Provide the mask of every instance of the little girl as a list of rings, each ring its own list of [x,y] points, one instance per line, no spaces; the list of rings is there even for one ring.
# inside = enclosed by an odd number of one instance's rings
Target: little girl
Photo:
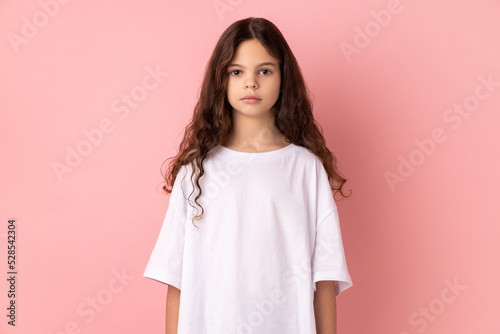
[[[168,209],[155,246],[143,276],[168,284],[166,334],[327,334],[336,333],[336,296],[353,285],[346,264],[337,209],[332,192],[343,194],[342,188],[346,181],[337,170],[335,157],[325,145],[325,140],[313,116],[312,105],[299,65],[279,29],[267,19],[250,17],[233,23],[222,34],[206,68],[199,99],[176,156],[164,176],[167,186],[162,189],[171,194]]]

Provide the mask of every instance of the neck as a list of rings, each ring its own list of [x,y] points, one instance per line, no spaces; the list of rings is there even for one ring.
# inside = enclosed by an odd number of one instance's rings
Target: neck
[[[256,116],[248,115],[233,110],[232,116],[232,130],[223,146],[241,151],[256,152],[266,151],[284,147],[288,145],[283,134],[276,126],[274,113],[271,110],[264,114]]]

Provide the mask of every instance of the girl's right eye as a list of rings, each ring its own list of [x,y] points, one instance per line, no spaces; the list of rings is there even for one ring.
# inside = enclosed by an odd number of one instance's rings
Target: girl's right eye
[[[235,72],[239,72],[239,70],[232,70],[234,71],[230,71],[229,74],[231,75]]]

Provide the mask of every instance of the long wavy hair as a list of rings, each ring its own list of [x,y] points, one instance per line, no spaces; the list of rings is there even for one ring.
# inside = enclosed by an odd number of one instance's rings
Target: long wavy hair
[[[191,182],[196,184],[199,192],[194,201],[201,207],[201,214],[194,217],[192,222],[195,228],[194,219],[201,220],[204,210],[198,201],[202,193],[199,180],[204,174],[203,162],[210,150],[216,146],[224,144],[232,128],[232,109],[227,98],[227,86],[228,76],[227,67],[241,42],[256,38],[273,58],[278,59],[281,72],[281,94],[273,107],[276,127],[285,135],[285,141],[306,148],[321,159],[327,173],[330,184],[335,196],[339,192],[345,198],[351,196],[352,192],[347,197],[342,191],[347,180],[338,171],[336,157],[326,146],[321,127],[314,118],[312,110],[312,102],[298,63],[280,30],[269,19],[249,17],[235,22],[225,30],[218,41],[206,67],[199,97],[194,109],[192,119],[186,128],[176,156],[165,160],[162,164],[171,159],[168,170],[162,174],[166,184],[162,188],[167,194],[171,192],[177,175],[181,167],[190,163],[192,168]]]

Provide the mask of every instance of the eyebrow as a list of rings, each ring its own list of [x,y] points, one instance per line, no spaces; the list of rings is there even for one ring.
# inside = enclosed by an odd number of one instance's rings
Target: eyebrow
[[[264,65],[268,65],[276,67],[276,64],[275,64],[271,62],[265,62],[258,64],[257,67],[264,66]],[[232,64],[228,65],[228,69],[230,67],[239,67],[246,68],[245,66],[238,64]]]

